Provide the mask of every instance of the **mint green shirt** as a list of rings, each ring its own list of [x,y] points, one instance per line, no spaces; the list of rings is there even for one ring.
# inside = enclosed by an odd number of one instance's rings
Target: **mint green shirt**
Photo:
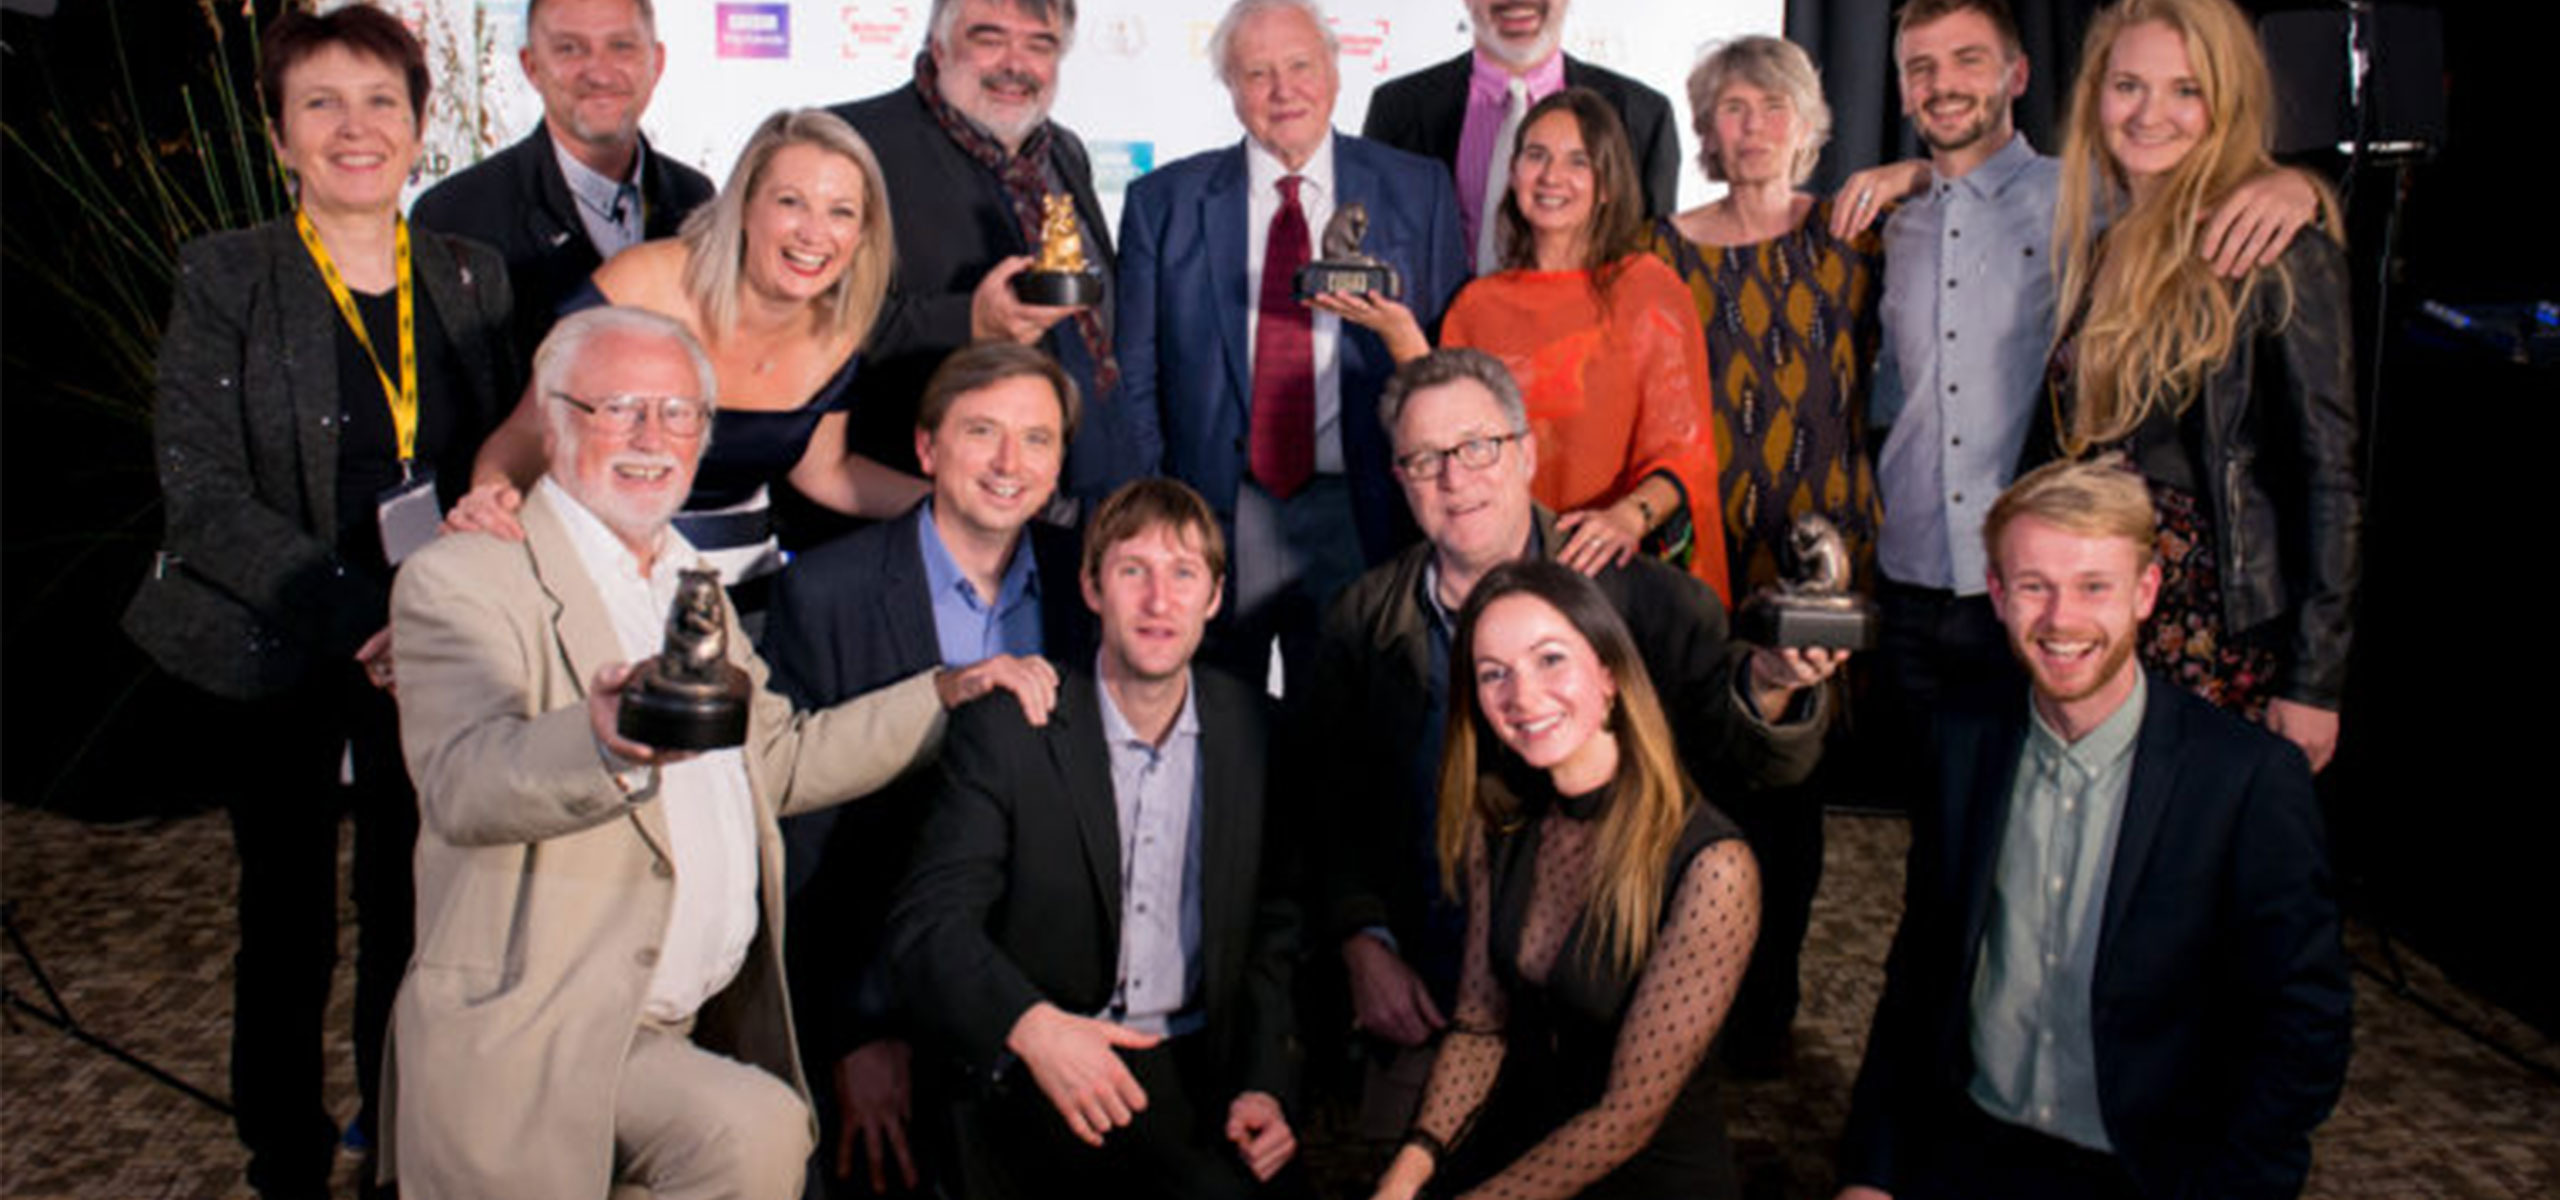
[[[2106,895],[2148,687],[2138,672],[2134,690],[2118,710],[2077,742],[2065,742],[2030,705],[2031,729],[2019,763],[1996,856],[1993,897],[1971,996],[1972,1099],[1992,1116],[2101,1152],[2112,1152],[2099,1105],[2091,1014],[2092,983]]]

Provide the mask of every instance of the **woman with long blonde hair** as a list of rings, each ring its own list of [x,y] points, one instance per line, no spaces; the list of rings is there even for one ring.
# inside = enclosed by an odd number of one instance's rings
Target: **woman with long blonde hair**
[[[1438,843],[1445,881],[1468,907],[1464,961],[1455,1014],[1412,1131],[1378,1188],[1379,1197],[1434,1195],[1728,1197],[1736,1186],[1705,1054],[1731,1003],[1757,933],[1758,868],[1731,822],[1701,799],[1680,768],[1672,736],[1625,625],[1590,580],[1555,561],[1522,560],[1494,568],[1474,589],[1460,615],[1451,653],[1450,723],[1442,771]]]
[[[897,515],[923,496],[924,483],[849,450],[846,432],[859,351],[881,310],[894,262],[894,238],[880,166],[867,143],[843,121],[820,109],[780,110],[758,125],[717,197],[691,214],[677,237],[634,245],[600,267],[587,288],[563,303],[564,312],[605,303],[642,307],[678,319],[704,344],[719,375],[720,394],[693,491],[675,525],[722,575],[743,610],[760,610],[760,592],[738,587],[760,582],[781,564],[770,512],[770,485],[787,480],[804,497],[838,512],[877,519]],[[538,407],[561,400],[528,394],[508,424],[484,448],[474,475],[474,492],[454,517],[455,526],[512,531],[515,503],[544,469]]]
[[[2259,718],[2302,747],[2317,769],[2333,753],[2348,650],[2359,541],[2358,421],[2350,383],[2347,286],[2335,203],[2325,196],[2322,228],[2298,238],[2275,264],[2225,280],[2197,250],[2204,215],[2242,183],[2271,169],[2272,90],[2265,61],[2248,20],[2227,0],[2125,0],[2097,16],[2085,45],[2065,136],[2055,236],[2064,324],[2050,370],[2052,403],[2029,459],[2121,449],[2150,482],[2160,508],[2165,588],[2140,646],[2146,662],[2216,702]]]

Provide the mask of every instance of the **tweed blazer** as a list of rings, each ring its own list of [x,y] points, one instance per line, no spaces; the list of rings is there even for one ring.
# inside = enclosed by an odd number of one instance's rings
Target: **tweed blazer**
[[[546,504],[526,505],[523,543],[473,533],[444,537],[412,557],[399,575],[392,598],[404,750],[419,793],[416,951],[394,1009],[386,1088],[386,1169],[412,1198],[605,1196],[614,1170],[613,1110],[621,1073],[670,918],[675,884],[667,821],[652,786],[627,796],[598,754],[585,703],[586,680],[625,656],[567,530]],[[775,817],[873,792],[936,750],[944,720],[930,674],[920,674],[831,709],[803,714],[766,687],[767,672],[730,616],[729,652],[755,684],[745,758],[756,810],[760,934],[734,980],[698,1012],[694,1040],[787,1081],[807,1099],[783,987],[781,848]]]
[[[375,629],[385,601],[379,583],[339,561],[334,544],[341,402],[336,346],[341,318],[290,217],[198,239],[182,249],[176,295],[160,348],[153,435],[166,519],[161,554],[124,616],[125,632],[165,670],[207,691],[243,700],[283,692],[329,659],[348,657]],[[516,399],[517,365],[509,345],[510,288],[497,252],[467,240],[413,229],[413,271],[423,302],[432,306],[462,369],[462,394],[447,399],[466,406],[473,428],[492,429]]]

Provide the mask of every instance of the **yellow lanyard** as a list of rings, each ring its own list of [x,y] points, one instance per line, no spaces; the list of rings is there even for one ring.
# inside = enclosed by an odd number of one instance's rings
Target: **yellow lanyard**
[[[297,210],[296,221],[299,234],[351,332],[371,362],[391,410],[399,458],[405,471],[415,457],[418,422],[418,394],[410,233],[405,220],[396,218],[395,262],[399,376],[397,388],[381,362],[359,310],[308,216]]]

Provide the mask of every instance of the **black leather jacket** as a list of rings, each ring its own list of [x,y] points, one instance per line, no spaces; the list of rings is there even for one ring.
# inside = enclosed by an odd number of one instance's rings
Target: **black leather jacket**
[[[2191,479],[2210,507],[2220,569],[2224,628],[2237,634],[2279,621],[2284,660],[2276,695],[2333,711],[2340,706],[2353,627],[2352,605],[2360,573],[2361,483],[2358,465],[2360,426],[2352,385],[2349,295],[2343,250],[2314,228],[2297,236],[2280,265],[2291,280],[2290,293],[2276,278],[2262,278],[2243,312],[2233,348],[2169,436],[2136,435],[2138,463],[2150,479]],[[2048,405],[2025,451],[2029,467],[2060,453]]]

